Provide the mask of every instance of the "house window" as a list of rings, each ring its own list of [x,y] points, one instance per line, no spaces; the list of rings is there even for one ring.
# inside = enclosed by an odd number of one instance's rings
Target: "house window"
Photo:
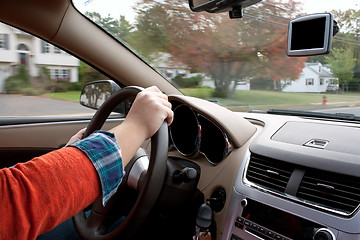
[[[306,85],[314,85],[314,79],[312,78],[307,78],[306,81]]]
[[[64,81],[70,81],[70,69],[50,69],[50,73],[51,79],[55,80]]]
[[[338,80],[336,79],[330,79],[329,82],[330,85],[333,85],[338,84]]]
[[[320,78],[320,85],[324,85],[324,78]]]
[[[60,77],[59,70],[57,69],[54,70],[54,75],[55,79],[59,79]]]
[[[59,54],[61,53],[61,51],[58,47],[54,46],[54,53]]]
[[[70,79],[70,70],[68,69],[62,69],[61,79],[64,80],[65,80],[69,81]]]
[[[9,35],[7,34],[0,34],[0,49],[10,50],[9,49]]]
[[[50,53],[50,44],[44,41],[41,41],[41,45],[42,53]]]

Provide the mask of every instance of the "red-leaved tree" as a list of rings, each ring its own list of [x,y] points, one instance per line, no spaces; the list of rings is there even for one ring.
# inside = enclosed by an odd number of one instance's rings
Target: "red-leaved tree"
[[[167,0],[156,3],[149,3],[145,1],[142,8],[142,13],[138,17],[138,29],[142,29],[143,20],[150,17],[150,11],[157,9],[157,14],[151,14],[151,19],[157,23],[157,27],[162,39],[162,51],[172,54],[176,61],[184,63],[196,71],[205,74],[213,79],[217,95],[222,96],[227,94],[231,85],[235,86],[238,81],[257,79],[265,79],[277,82],[281,79],[294,79],[299,75],[306,59],[302,58],[290,58],[286,56],[287,34],[287,23],[290,18],[295,16],[294,12],[299,10],[299,4],[293,1],[285,3],[278,1],[266,1],[274,6],[259,4],[245,9],[243,19],[229,19],[227,13],[214,14],[204,13],[194,13],[189,10],[188,6],[181,2],[174,0]],[[140,34],[146,39],[147,45],[151,45],[152,40],[145,38],[146,34]],[[158,47],[159,42],[153,44]]]

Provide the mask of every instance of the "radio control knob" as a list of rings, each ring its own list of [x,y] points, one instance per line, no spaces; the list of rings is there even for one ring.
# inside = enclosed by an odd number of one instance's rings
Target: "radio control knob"
[[[333,233],[329,230],[325,228],[320,228],[322,229],[317,230],[313,238],[313,240],[335,240],[335,237]]]
[[[248,203],[246,199],[242,199],[240,203],[242,207],[246,207]]]

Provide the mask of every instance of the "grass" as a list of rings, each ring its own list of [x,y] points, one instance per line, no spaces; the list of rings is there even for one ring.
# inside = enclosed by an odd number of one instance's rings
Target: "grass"
[[[205,88],[197,88],[195,89],[181,89],[182,92],[188,95],[206,99],[216,99],[224,106],[235,111],[246,111],[254,109],[263,110],[271,108],[292,109],[305,109],[323,107],[322,102],[325,95],[327,99],[327,105],[339,106],[342,105],[351,105],[360,104],[360,93],[329,94],[319,93],[290,93],[274,91],[250,90],[252,91],[237,91],[229,98],[212,98],[213,89]]]
[[[57,99],[69,101],[75,102],[79,102],[80,96],[81,91],[66,91],[68,92],[63,92],[49,93],[42,95],[45,97]]]

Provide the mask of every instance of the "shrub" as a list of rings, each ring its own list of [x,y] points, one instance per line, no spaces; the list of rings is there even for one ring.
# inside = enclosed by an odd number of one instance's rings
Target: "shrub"
[[[50,84],[46,86],[46,90],[53,93],[56,92],[64,92],[68,91],[67,88],[58,84],[54,83],[55,84]]]
[[[81,91],[83,86],[80,82],[64,82],[58,81],[57,84],[62,87],[66,89],[68,90],[66,91]]]
[[[180,75],[178,75],[172,79],[179,87],[184,88],[189,88],[196,87],[200,85],[202,81],[202,77],[203,76],[199,75],[193,77],[187,78]]]
[[[25,95],[35,96],[40,95],[41,95],[42,92],[40,92],[42,91],[34,88],[28,87],[29,88],[25,88],[21,89],[21,93]]]
[[[22,90],[26,88],[31,88],[28,74],[24,66],[20,66],[19,71],[19,72],[17,75],[8,77],[5,81],[5,88],[6,92],[10,94],[14,94],[23,93]]]

